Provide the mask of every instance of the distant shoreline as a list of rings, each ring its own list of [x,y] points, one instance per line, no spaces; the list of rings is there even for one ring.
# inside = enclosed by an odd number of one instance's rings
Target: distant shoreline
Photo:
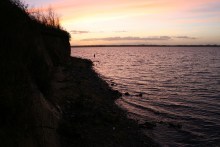
[[[71,46],[71,47],[76,48],[80,48],[95,47],[220,47],[220,45],[82,45],[82,46],[80,45],[78,46]]]

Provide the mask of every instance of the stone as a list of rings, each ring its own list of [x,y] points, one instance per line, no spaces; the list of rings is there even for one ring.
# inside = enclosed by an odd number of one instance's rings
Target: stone
[[[125,96],[129,96],[131,95],[127,92],[126,91]]]

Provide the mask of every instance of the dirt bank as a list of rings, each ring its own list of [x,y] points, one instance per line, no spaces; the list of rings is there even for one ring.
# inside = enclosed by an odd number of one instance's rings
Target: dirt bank
[[[142,135],[136,123],[131,120],[127,120],[125,113],[115,105],[114,101],[122,94],[109,88],[108,84],[104,81],[97,75],[92,68],[92,62],[88,60],[80,59],[76,58],[72,58],[71,62],[68,66],[59,68],[54,78],[55,80],[53,84],[54,86],[54,91],[52,97],[56,99],[61,105],[62,115],[62,119],[59,126],[58,131],[61,136],[61,142],[63,146],[79,146],[112,147],[118,146],[131,147],[154,146],[154,143],[147,138]]]

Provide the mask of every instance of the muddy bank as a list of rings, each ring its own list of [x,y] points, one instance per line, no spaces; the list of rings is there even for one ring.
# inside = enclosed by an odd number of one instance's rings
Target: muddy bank
[[[142,135],[137,125],[134,121],[127,119],[125,113],[115,105],[114,100],[120,97],[120,93],[109,88],[108,84],[104,81],[96,74],[92,68],[92,61],[76,58],[71,58],[71,61],[69,65],[65,67],[61,67],[56,71],[55,80],[53,84],[54,91],[52,97],[56,99],[61,105],[62,117],[58,128],[58,132],[61,138],[61,142],[62,146],[95,146],[99,147],[104,146],[108,147],[121,146],[129,147],[155,146],[155,144],[149,139]]]

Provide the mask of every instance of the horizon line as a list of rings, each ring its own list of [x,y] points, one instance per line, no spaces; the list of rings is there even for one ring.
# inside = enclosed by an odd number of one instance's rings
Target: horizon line
[[[218,44],[213,44],[199,45],[200,44],[196,45],[153,45],[155,44],[149,45],[141,44],[139,45],[71,45],[71,47],[220,47],[220,45]]]

